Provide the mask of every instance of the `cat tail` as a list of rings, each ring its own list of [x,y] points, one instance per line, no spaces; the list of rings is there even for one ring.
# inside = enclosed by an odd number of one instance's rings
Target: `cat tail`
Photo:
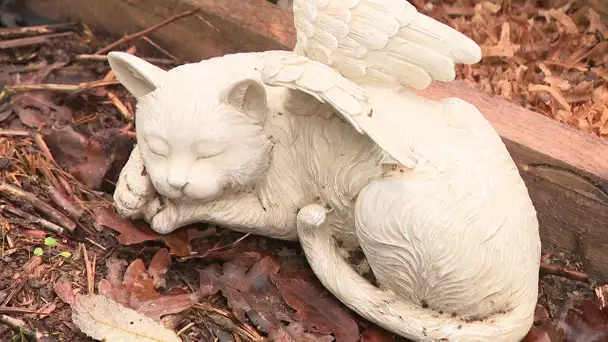
[[[325,217],[325,208],[315,204],[303,208],[298,214],[298,232],[300,241],[308,261],[317,277],[326,288],[343,303],[362,317],[394,333],[416,341],[499,341],[512,342],[521,341],[526,335],[533,323],[533,317],[527,309],[515,310],[498,314],[484,320],[469,321],[453,316],[449,313],[441,313],[409,301],[391,291],[379,289],[371,284],[351,267],[340,254],[329,229],[322,227]]]

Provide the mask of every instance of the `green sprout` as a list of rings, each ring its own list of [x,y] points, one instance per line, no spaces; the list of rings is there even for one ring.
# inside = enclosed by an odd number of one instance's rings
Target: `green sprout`
[[[46,237],[44,241],[44,244],[49,247],[52,248],[57,246],[57,242],[54,238],[50,237]]]
[[[55,239],[51,237],[46,237],[44,241],[44,244],[50,252],[51,249],[57,247],[58,243],[57,243],[56,239]],[[66,259],[71,257],[72,253],[68,251],[63,251],[52,257],[53,258],[61,256],[62,257]],[[41,247],[38,247],[34,249],[33,254],[37,256],[41,256],[45,253]]]

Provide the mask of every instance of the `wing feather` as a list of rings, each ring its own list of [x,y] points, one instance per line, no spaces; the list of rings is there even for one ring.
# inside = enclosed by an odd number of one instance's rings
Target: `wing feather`
[[[384,123],[378,122],[370,116],[371,109],[365,89],[344,77],[334,69],[325,64],[297,55],[293,52],[279,51],[267,52],[261,75],[262,81],[269,86],[280,86],[304,92],[314,97],[322,103],[326,103],[359,132],[367,135],[373,140],[390,156],[405,166],[413,168],[417,161],[416,154],[411,150],[403,146],[388,143],[383,133]]]
[[[295,51],[314,60],[325,63],[342,72],[344,76],[356,82],[372,82],[395,83],[420,89],[428,87],[433,80],[448,81],[455,79],[455,63],[473,64],[481,60],[481,50],[475,42],[452,28],[418,12],[415,7],[405,0],[294,0],[293,8],[298,40]]]

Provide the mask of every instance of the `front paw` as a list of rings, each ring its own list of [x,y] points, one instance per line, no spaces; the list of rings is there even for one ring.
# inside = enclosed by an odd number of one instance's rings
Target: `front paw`
[[[135,219],[143,217],[149,203],[155,199],[157,195],[151,181],[147,175],[142,175],[140,171],[125,169],[120,174],[113,197],[115,207],[118,213],[125,218]]]
[[[159,199],[155,199],[147,208],[145,215],[147,220],[154,231],[160,234],[169,234],[181,226],[177,224],[178,220],[178,211],[175,203],[169,202],[163,204]]]

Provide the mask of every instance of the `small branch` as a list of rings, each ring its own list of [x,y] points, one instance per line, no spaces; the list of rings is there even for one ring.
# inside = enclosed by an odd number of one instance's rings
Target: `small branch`
[[[14,318],[4,314],[0,314],[0,323],[4,324],[12,329],[18,333],[21,333],[31,338],[35,341],[40,341],[45,336],[37,330],[33,331],[29,329],[27,324],[22,320]]]
[[[90,89],[120,84],[116,79],[111,81],[97,81],[81,83],[77,85],[59,84],[35,84],[23,85],[5,86],[0,95],[0,101],[10,95],[30,91],[45,90],[63,92],[71,94]]]
[[[32,45],[41,44],[49,40],[49,39],[63,37],[75,34],[72,32],[65,32],[63,33],[58,33],[45,35],[7,40],[0,42],[0,50],[8,49],[26,46]]]
[[[25,220],[26,220],[30,223],[37,224],[42,228],[51,232],[61,235],[65,233],[65,229],[51,222],[23,211],[17,208],[5,205],[0,205],[0,211],[14,215],[20,217]]]
[[[6,28],[0,28],[0,38],[9,38],[17,36],[21,36],[33,34],[35,35],[39,35],[55,33],[59,31],[64,31],[72,29],[78,24],[74,22],[64,23],[50,25],[28,26],[24,27]]]
[[[93,293],[94,295],[94,265],[92,265],[89,259],[88,252],[84,244],[81,243],[80,245],[82,249],[84,258],[86,272],[88,293],[92,295]]]
[[[27,309],[23,308],[13,307],[0,306],[0,314],[22,313],[27,313],[32,314],[37,312],[35,310]]]
[[[26,131],[12,130],[0,130],[0,136],[17,137],[30,137],[31,135],[30,133]]]
[[[70,217],[76,221],[80,219],[84,211],[78,208],[77,208],[75,204],[65,195],[55,187],[49,186],[48,191],[49,196],[54,203],[65,211]]]
[[[34,141],[43,154],[52,162],[55,163],[55,161],[50,150],[40,134],[35,134],[34,137]]]
[[[110,91],[107,91],[107,96],[110,101],[116,108],[123,117],[128,121],[132,121],[134,116],[124,104],[115,94]]]
[[[107,61],[108,59],[107,55],[98,55],[82,54],[77,56],[76,55],[75,60],[82,60],[103,61]],[[172,65],[180,63],[180,62],[174,60],[162,58],[143,57],[139,57],[151,63],[162,64],[168,64]]]
[[[149,38],[145,36],[141,38],[147,42],[158,50],[162,53],[168,57],[173,60],[174,63],[181,63],[180,59],[175,56],[157,44]]]
[[[196,8],[192,10],[172,17],[146,29],[130,35],[125,36],[117,41],[94,53],[96,55],[104,54],[110,51],[118,46],[136,39],[146,35],[155,31],[165,26],[178,20],[189,16],[194,14],[200,10],[200,8]]]
[[[588,282],[589,278],[587,274],[573,270],[567,269],[556,265],[550,264],[546,264],[541,262],[540,267],[541,271],[546,274],[560,276],[569,279],[584,282]]]
[[[571,107],[564,97],[563,96],[558,90],[546,85],[534,84],[529,84],[528,91],[531,92],[539,92],[543,91],[549,93],[557,102],[562,108],[568,111],[571,111]]]
[[[28,193],[17,187],[7,183],[2,183],[0,186],[0,195],[3,195],[7,197],[13,197],[19,200],[24,201],[30,204],[35,208],[48,216],[50,220],[72,232],[76,229],[76,223],[72,221],[62,213],[39,199],[35,195]]]

